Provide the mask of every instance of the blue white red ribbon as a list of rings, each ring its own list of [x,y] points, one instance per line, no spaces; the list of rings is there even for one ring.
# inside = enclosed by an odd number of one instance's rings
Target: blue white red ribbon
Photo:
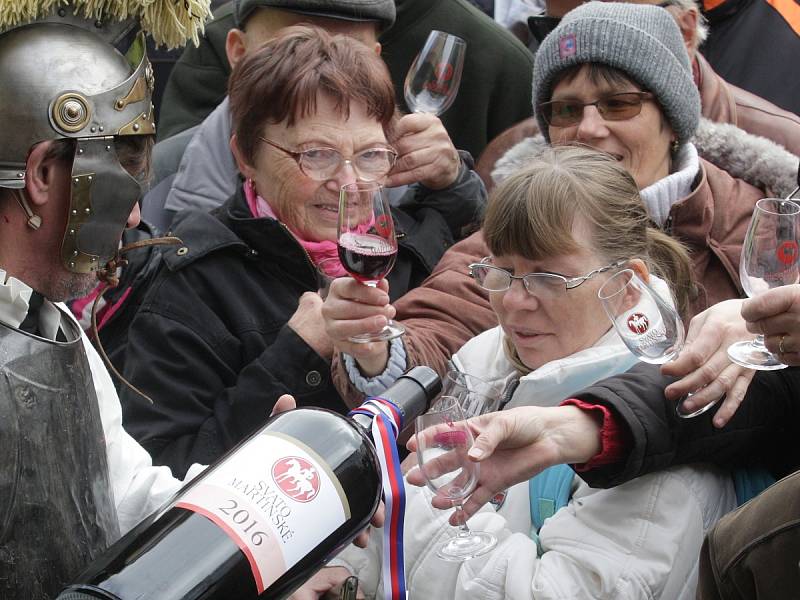
[[[359,407],[349,414],[363,414],[372,417],[372,436],[381,465],[383,490],[386,516],[383,531],[383,564],[382,573],[384,596],[386,600],[406,600],[403,543],[403,530],[405,506],[405,492],[397,446],[397,437],[403,426],[401,413],[395,404],[389,400],[378,397],[370,397]]]

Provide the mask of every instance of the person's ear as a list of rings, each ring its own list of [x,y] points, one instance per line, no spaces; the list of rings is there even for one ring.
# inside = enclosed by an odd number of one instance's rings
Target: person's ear
[[[25,188],[25,194],[32,205],[41,207],[47,203],[54,188],[54,182],[56,175],[56,161],[46,156],[52,144],[49,140],[35,145],[29,153],[26,165]]]
[[[693,8],[687,9],[678,9],[677,7],[673,10],[669,10],[678,25],[682,35],[687,52],[691,61],[693,62],[697,46],[697,27],[699,16],[697,10]]]
[[[650,275],[649,270],[645,262],[639,258],[635,258],[630,260],[626,266],[626,268],[630,268],[640,279],[646,283],[649,283],[650,279]]]
[[[374,50],[377,55],[380,56],[382,51],[382,46],[380,42],[376,42],[374,46]]]
[[[233,28],[227,32],[225,49],[229,64],[233,68],[244,55],[247,49],[246,38],[246,32],[236,28]]]
[[[239,146],[236,134],[233,134],[230,139],[229,145],[237,165],[239,172],[247,179],[253,179],[257,170],[245,159],[244,154]]]

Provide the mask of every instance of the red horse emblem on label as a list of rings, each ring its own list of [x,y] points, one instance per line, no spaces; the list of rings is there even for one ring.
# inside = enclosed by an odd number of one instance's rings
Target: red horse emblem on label
[[[300,457],[286,457],[275,462],[271,471],[273,479],[285,495],[296,501],[304,503],[309,502],[316,497],[320,489],[320,478],[316,468],[308,461]]]
[[[785,265],[792,265],[797,261],[798,255],[798,243],[794,241],[785,241],[777,248],[776,253],[778,260]]]
[[[646,315],[639,313],[634,313],[627,318],[627,325],[631,332],[641,335],[648,331],[649,325],[649,321]]]

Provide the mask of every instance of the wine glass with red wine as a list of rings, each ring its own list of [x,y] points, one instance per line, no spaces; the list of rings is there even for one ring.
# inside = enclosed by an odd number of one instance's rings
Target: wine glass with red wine
[[[397,257],[397,244],[388,196],[383,186],[376,182],[367,182],[359,181],[342,187],[340,192],[338,242],[338,252],[341,263],[351,276],[363,284],[374,287],[391,271]],[[405,330],[402,325],[390,320],[380,332],[369,332],[350,337],[350,341],[361,343],[390,340],[403,334]]]

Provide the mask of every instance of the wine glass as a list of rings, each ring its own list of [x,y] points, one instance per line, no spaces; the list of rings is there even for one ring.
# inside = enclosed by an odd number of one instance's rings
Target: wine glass
[[[798,260],[798,226],[800,222],[800,205],[788,199],[766,198],[757,202],[742,248],[739,275],[744,290],[748,297],[752,297],[776,287],[798,283],[800,276]],[[728,347],[728,356],[734,362],[745,367],[758,370],[775,370],[787,367],[764,347],[764,335],[758,335],[754,340],[738,342]]]
[[[498,410],[501,398],[501,391],[495,386],[478,377],[456,369],[451,369],[446,373],[443,383],[442,395],[456,397],[459,401],[466,418],[477,416]]]
[[[432,406],[430,411],[416,418],[417,459],[419,467],[429,488],[436,494],[452,501],[460,518],[461,525],[457,535],[437,549],[437,554],[440,558],[451,561],[461,561],[481,555],[492,549],[497,543],[496,537],[488,532],[470,531],[461,504],[475,489],[479,472],[479,464],[470,460],[467,455],[474,441],[458,399],[451,396],[441,396]]]
[[[395,263],[397,252],[397,244],[389,201],[384,187],[376,182],[366,182],[361,181],[345,185],[341,188],[338,217],[338,253],[342,265],[348,273],[361,283],[373,287],[390,272]],[[381,331],[362,334],[350,337],[350,341],[360,343],[389,340],[401,335],[406,331],[403,326],[389,319],[387,324]]]
[[[641,361],[653,364],[662,364],[677,358],[684,342],[685,332],[683,322],[676,310],[662,299],[660,295],[641,279],[630,269],[623,269],[609,278],[598,291],[598,296],[606,313],[623,342],[634,355]],[[676,414],[682,418],[691,418],[704,413],[718,403],[718,399],[691,413],[681,412],[681,405],[687,396],[679,400],[676,406]]]
[[[448,109],[457,95],[462,73],[467,42],[457,36],[433,29],[428,36],[423,48],[414,60],[405,79],[404,94],[407,105],[412,112],[423,112],[439,115]]]

